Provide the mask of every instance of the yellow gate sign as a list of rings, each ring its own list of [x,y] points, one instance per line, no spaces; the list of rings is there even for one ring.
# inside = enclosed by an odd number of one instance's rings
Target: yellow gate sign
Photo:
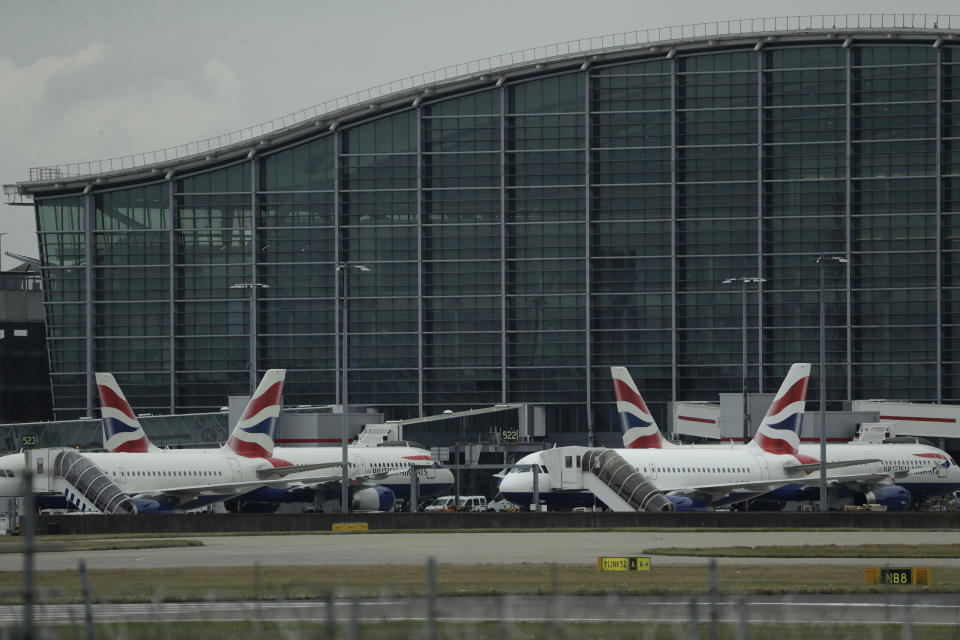
[[[597,564],[597,570],[602,572],[605,571],[650,571],[651,568],[650,557],[598,557]]]
[[[364,531],[368,530],[368,523],[334,523],[332,526],[332,530],[336,532],[349,531]]]
[[[914,567],[910,568],[865,568],[865,584],[904,585],[927,584],[932,584],[932,568],[928,567]]]

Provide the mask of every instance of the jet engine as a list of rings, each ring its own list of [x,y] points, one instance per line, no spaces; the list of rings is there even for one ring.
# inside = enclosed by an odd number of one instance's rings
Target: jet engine
[[[911,503],[911,494],[905,487],[893,485],[864,493],[867,504],[876,504],[885,505],[889,511],[898,511],[907,510]]]
[[[395,494],[391,489],[377,485],[379,486],[365,487],[353,491],[351,497],[351,511],[390,511],[394,508]]]
[[[131,498],[136,507],[138,514],[157,513],[172,513],[173,509],[169,504],[153,499]]]
[[[709,511],[708,507],[703,503],[686,496],[670,495],[668,494],[664,496],[674,505],[676,511],[680,512],[685,511]]]

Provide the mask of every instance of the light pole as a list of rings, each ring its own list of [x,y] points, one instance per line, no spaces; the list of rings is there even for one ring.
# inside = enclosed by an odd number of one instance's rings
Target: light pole
[[[820,387],[820,435],[819,439],[820,463],[820,511],[825,512],[828,507],[828,502],[826,472],[826,428],[825,415],[826,393],[825,370],[825,303],[824,264],[833,261],[839,264],[845,264],[849,262],[847,258],[840,256],[817,256],[816,261],[819,268],[819,331]]]
[[[257,380],[256,369],[256,337],[257,333],[256,312],[256,290],[269,288],[268,284],[256,282],[241,282],[231,285],[230,289],[247,289],[250,293],[250,322],[249,353],[248,357],[249,363],[249,392],[251,396],[255,393]]]
[[[347,298],[348,274],[350,269],[355,269],[361,272],[368,272],[372,270],[364,265],[341,262],[336,266],[337,272],[343,275],[342,289],[343,293],[342,316],[342,388],[341,459],[341,513],[349,513],[349,473],[348,450],[348,401],[347,397],[348,387],[347,381],[348,363]]]
[[[731,284],[737,282],[742,283],[742,383],[743,405],[743,430],[742,439],[744,443],[748,443],[750,439],[750,416],[747,392],[747,371],[748,367],[747,348],[747,323],[746,288],[748,283],[762,283],[767,281],[763,278],[742,276],[724,279],[721,284]]]

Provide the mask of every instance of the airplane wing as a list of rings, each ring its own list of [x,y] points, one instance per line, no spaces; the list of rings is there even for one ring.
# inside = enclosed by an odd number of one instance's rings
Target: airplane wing
[[[258,478],[269,479],[275,477],[283,477],[291,474],[341,466],[342,462],[330,462],[323,463],[296,465],[282,467],[268,468],[257,470],[256,474]]]
[[[327,482],[332,480],[339,481],[339,476],[312,476],[296,480],[291,480],[283,478],[223,483],[218,484],[185,486],[153,491],[146,491],[130,494],[132,498],[155,499],[175,505],[182,504],[201,496],[217,496],[227,500],[247,492],[261,487],[284,488],[300,488],[305,486]]]
[[[820,480],[818,475],[801,478],[784,478],[775,480],[723,483],[697,486],[674,490],[665,489],[666,494],[684,496],[707,502],[717,502],[734,494],[743,493],[743,498],[723,501],[730,503],[744,500],[773,491],[783,486],[798,484],[806,486],[817,486]],[[871,473],[840,475],[828,475],[827,484],[834,487],[843,484],[859,487],[874,485],[889,484],[893,477],[904,477],[908,472],[898,472],[894,474],[888,473]]]
[[[821,466],[819,462],[816,463],[785,465],[786,472],[790,474],[811,473],[819,470]],[[868,464],[882,461],[879,459],[862,459],[858,460],[854,460],[831,462],[826,462],[826,468],[831,469],[847,467]]]

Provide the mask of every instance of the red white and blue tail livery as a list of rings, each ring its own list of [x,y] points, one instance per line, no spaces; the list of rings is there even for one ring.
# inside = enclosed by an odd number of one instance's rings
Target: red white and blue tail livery
[[[95,373],[102,418],[104,448],[109,452],[143,453],[157,449],[149,441],[140,423],[114,377],[111,373]]]
[[[272,456],[280,411],[282,406],[282,395],[286,369],[271,369],[266,371],[256,391],[246,407],[238,423],[224,447],[239,456],[253,458],[261,457],[266,458]]]
[[[655,421],[645,403],[637,387],[627,369],[621,366],[612,366],[611,371],[624,447],[636,449],[647,448],[667,448],[675,446],[663,437]]]
[[[784,454],[797,455],[800,439],[811,365],[807,363],[795,363],[791,367],[750,444],[772,454]]]

